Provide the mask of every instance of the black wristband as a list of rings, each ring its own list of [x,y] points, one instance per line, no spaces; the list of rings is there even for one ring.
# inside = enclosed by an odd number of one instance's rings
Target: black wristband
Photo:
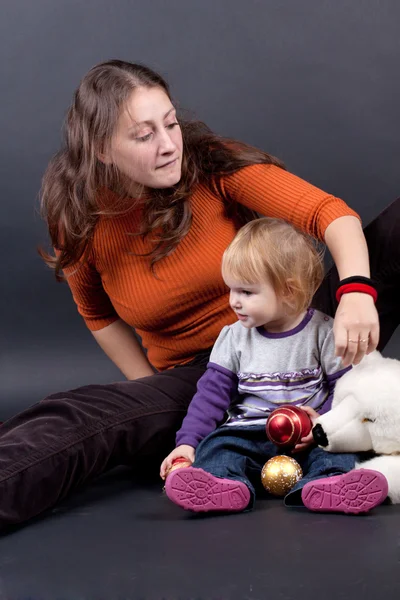
[[[370,286],[374,288],[376,287],[372,279],[362,276],[352,276],[347,278],[340,280],[337,286],[337,289],[344,285],[352,283],[356,283],[365,284]]]

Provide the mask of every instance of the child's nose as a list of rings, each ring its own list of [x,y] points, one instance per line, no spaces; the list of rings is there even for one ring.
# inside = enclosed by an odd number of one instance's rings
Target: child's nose
[[[230,302],[231,306],[236,308],[240,306],[241,305],[240,300],[237,294],[235,294],[232,292],[231,291],[230,298]]]

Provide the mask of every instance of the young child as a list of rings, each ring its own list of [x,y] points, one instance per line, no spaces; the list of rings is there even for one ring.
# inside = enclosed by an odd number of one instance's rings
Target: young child
[[[322,260],[310,239],[285,222],[263,217],[249,223],[241,229],[223,255],[222,276],[230,290],[230,304],[239,321],[223,328],[213,348],[206,371],[198,383],[197,390],[176,439],[177,446],[162,463],[160,473],[162,478],[166,477],[165,490],[170,499],[181,507],[195,511],[216,511],[239,512],[253,507],[256,488],[260,488],[261,469],[267,460],[282,452],[267,439],[265,426],[268,413],[282,404],[292,403],[300,407],[313,419],[330,408],[335,381],[347,371],[335,355],[333,319],[318,311],[308,307],[323,278]],[[383,502],[387,495],[387,482],[382,474],[368,470],[351,471],[355,466],[355,454],[329,454],[313,444],[310,433],[294,450],[305,475],[285,497],[286,506],[303,504],[312,510],[330,510],[355,513],[365,512]],[[184,457],[194,464],[168,473],[176,457]]]

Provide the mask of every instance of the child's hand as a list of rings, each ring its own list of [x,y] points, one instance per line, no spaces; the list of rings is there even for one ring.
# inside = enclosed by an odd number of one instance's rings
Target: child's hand
[[[195,449],[191,446],[183,444],[174,449],[164,460],[161,465],[160,470],[160,475],[162,479],[165,479],[172,465],[173,460],[179,457],[183,457],[190,461],[190,462],[194,462],[195,454]]]
[[[306,436],[301,439],[300,443],[296,445],[292,452],[295,453],[303,451],[310,446],[314,444],[314,440],[311,430],[310,433]],[[308,406],[299,406],[303,411],[307,413],[313,423],[320,415],[312,408]]]

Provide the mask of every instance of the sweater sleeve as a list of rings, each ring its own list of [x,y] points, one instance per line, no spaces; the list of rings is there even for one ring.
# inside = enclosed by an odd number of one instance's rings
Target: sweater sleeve
[[[199,443],[209,434],[213,431],[222,420],[230,404],[232,396],[237,388],[237,376],[227,370],[210,362],[205,373],[198,382],[197,387],[197,391],[191,402],[188,411],[181,428],[177,433],[176,438],[176,445],[186,444],[196,448]]]
[[[221,182],[222,188],[228,196],[237,202],[265,216],[280,218],[292,224],[306,233],[324,242],[325,230],[332,221],[343,216],[351,216],[360,217],[344,201],[329,194],[312,185],[304,180],[277,166],[268,164],[258,164],[243,168],[231,175],[224,177]]]
[[[226,326],[221,331],[214,345],[206,371],[197,384],[197,391],[190,404],[188,412],[176,437],[176,445],[187,444],[195,448],[206,436],[212,432],[223,419],[226,412],[230,405],[233,394],[237,391],[238,381],[237,373],[238,369],[238,358],[236,354],[233,332],[231,326]]]
[[[116,321],[119,317],[102,285],[101,277],[90,260],[63,270],[79,313],[83,318],[89,330],[94,331],[99,330]]]

